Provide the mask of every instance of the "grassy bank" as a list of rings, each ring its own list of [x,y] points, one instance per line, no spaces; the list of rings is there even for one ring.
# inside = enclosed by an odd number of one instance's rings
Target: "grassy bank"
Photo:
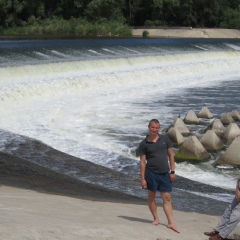
[[[31,19],[21,27],[16,27],[5,29],[0,29],[0,34],[4,36],[63,36],[68,37],[66,36],[85,37],[127,37],[132,36],[132,29],[128,26],[118,22],[103,21],[98,23],[90,23],[85,20],[71,18],[73,19],[67,20],[62,19],[44,20]]]

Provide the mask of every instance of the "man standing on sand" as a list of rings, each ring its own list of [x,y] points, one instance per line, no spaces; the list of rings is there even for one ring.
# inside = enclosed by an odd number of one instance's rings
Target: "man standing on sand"
[[[160,122],[156,119],[152,119],[149,123],[148,128],[149,132],[145,139],[141,142],[138,149],[140,157],[140,165],[141,185],[143,189],[148,189],[148,202],[149,208],[153,216],[154,220],[151,224],[158,225],[159,223],[159,218],[157,214],[157,207],[155,199],[157,190],[160,192],[163,202],[163,209],[165,213],[168,220],[168,224],[167,227],[179,233],[180,232],[176,226],[173,219],[173,213],[170,193],[172,190],[172,182],[176,179],[175,172],[175,165],[174,154],[172,148],[172,144],[168,136],[159,134],[160,126]],[[171,167],[171,172],[169,172]]]
[[[228,239],[227,237],[234,229],[238,224],[240,221],[240,178],[239,178],[236,185],[236,192],[231,204],[227,207],[223,214],[219,223],[213,232],[205,232],[204,234],[210,237],[209,240],[221,240]]]

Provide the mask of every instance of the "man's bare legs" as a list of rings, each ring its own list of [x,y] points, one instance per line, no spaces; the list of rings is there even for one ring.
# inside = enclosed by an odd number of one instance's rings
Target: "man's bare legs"
[[[155,201],[156,193],[154,192],[148,191],[148,203],[151,214],[152,213],[154,220],[152,223],[154,225],[158,225],[159,223],[159,219],[157,213],[157,206]]]
[[[180,232],[176,226],[173,219],[173,213],[171,199],[170,193],[166,192],[161,192],[161,196],[163,200],[163,209],[165,213],[168,220],[168,224],[167,227],[179,233]],[[154,225],[158,225],[159,223],[159,218],[157,214],[157,207],[155,199],[156,195],[156,193],[149,191],[148,192],[148,203],[151,214],[152,213],[154,220],[152,223]]]
[[[168,224],[167,227],[179,233],[180,232],[176,226],[173,219],[173,213],[171,199],[170,193],[166,192],[161,192],[161,196],[163,201],[163,209],[165,213],[168,220]]]

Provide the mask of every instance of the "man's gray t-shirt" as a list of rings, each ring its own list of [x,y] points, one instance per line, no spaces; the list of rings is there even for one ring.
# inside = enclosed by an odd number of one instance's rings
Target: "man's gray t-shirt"
[[[141,142],[138,149],[140,157],[142,155],[146,155],[147,165],[146,163],[146,168],[156,173],[165,173],[170,171],[169,165],[168,152],[168,148],[172,148],[172,143],[167,135],[159,135],[159,137],[156,143],[152,142],[148,140],[148,136]]]

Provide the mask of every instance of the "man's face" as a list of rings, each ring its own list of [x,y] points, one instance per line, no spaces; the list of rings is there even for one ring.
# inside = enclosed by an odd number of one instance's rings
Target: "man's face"
[[[159,123],[151,122],[148,128],[149,128],[149,133],[150,135],[154,135],[158,134],[158,133],[160,129],[160,124]]]

